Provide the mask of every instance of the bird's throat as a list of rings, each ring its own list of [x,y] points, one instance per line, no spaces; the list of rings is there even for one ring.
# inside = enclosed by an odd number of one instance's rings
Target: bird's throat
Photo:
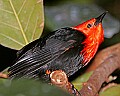
[[[83,62],[84,66],[88,64],[88,63],[94,56],[97,51],[99,44],[99,43],[96,39],[92,37],[92,34],[90,37],[86,38],[84,42],[81,43],[84,44],[84,47],[80,54],[82,54],[84,59],[83,58]]]

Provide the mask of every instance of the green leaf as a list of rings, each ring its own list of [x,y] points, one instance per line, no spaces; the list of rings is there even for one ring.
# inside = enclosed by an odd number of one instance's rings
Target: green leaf
[[[114,86],[107,89],[105,91],[100,93],[100,96],[120,96],[120,85],[116,85],[118,86]]]
[[[9,47],[13,49],[17,49],[17,50],[21,48],[27,44],[40,37],[42,32],[44,23],[43,8],[43,0],[0,0],[0,44],[2,44],[4,46]]]
[[[43,83],[37,81],[27,80],[18,80],[16,81],[12,81],[12,83],[8,81],[2,85],[0,85],[0,96],[70,96],[70,95],[62,90],[61,90],[58,88],[54,86],[53,86]]]
[[[88,72],[90,73],[85,73],[81,75],[74,80],[72,82],[76,89],[80,90],[82,87],[83,83],[85,83],[89,78],[92,74],[94,72]]]

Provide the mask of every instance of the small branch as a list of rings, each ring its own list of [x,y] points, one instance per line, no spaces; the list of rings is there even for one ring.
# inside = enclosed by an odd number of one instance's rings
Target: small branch
[[[2,78],[7,79],[8,77],[8,75],[0,72],[0,78]]]
[[[100,92],[102,92],[108,89],[109,88],[117,86],[119,84],[113,83],[109,83],[109,84],[100,90]]]
[[[53,71],[50,75],[52,85],[53,84],[65,90],[71,94],[73,94],[75,96],[82,96],[80,94],[74,86],[74,85],[69,82],[68,81],[67,75],[66,75],[64,71],[60,70],[55,70],[57,71]]]
[[[87,82],[80,91],[80,92],[82,95],[83,96],[95,96],[98,92],[100,90],[101,86],[103,83],[104,82],[105,82],[109,75],[117,69],[120,68],[120,43],[118,44],[113,46],[105,49],[97,54],[97,55],[92,65],[96,65],[96,64],[98,65],[97,70],[96,68],[92,75]]]

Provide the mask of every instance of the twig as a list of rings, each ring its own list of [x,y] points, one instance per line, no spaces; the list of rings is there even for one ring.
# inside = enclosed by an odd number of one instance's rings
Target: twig
[[[69,82],[68,81],[67,75],[66,75],[64,71],[60,70],[55,70],[57,71],[53,71],[50,75],[52,85],[53,84],[65,90],[71,94],[73,94],[75,96],[81,96],[77,89],[74,87],[74,85]]]
[[[8,75],[0,72],[0,78],[2,78],[7,79],[8,77]]]
[[[108,89],[109,88],[117,86],[119,84],[113,83],[109,83],[109,84],[100,90],[100,92],[102,92]]]

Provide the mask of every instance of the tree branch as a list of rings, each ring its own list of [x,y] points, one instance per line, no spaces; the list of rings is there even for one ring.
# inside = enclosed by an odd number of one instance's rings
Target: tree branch
[[[119,60],[120,56],[120,43],[118,44],[117,44],[111,47],[105,49],[98,53],[94,60],[92,65],[89,69],[89,70],[93,69],[93,66],[96,65],[98,65],[95,67],[97,67],[93,73],[92,75],[87,82],[80,91],[80,92],[82,95],[83,96],[95,96],[98,92],[100,90],[101,86],[103,83],[104,82],[105,82],[109,75],[117,69],[120,68],[120,58]]]
[[[53,71],[50,75],[51,80],[51,84],[55,85],[65,90],[69,93],[74,95],[75,96],[80,96],[80,94],[76,88],[75,89],[74,85],[69,82],[68,81],[67,75],[66,75],[64,71],[60,70],[55,70],[57,71]]]
[[[0,78],[2,78],[7,79],[8,77],[8,75],[0,72]]]

